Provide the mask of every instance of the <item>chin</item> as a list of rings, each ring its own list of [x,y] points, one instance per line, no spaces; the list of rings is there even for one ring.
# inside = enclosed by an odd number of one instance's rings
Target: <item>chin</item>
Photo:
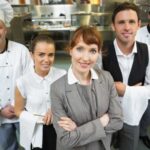
[[[88,68],[89,69],[85,68],[82,68],[78,71],[82,73],[89,72],[90,69]]]
[[[48,69],[42,69],[43,72],[49,72],[50,68],[46,68]]]

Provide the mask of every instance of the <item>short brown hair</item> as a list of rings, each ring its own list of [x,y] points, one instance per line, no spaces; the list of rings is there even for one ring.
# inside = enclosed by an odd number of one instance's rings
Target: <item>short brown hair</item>
[[[138,19],[139,21],[140,19],[140,11],[138,7],[138,6],[133,3],[128,2],[124,2],[118,5],[117,6],[114,10],[112,16],[112,22],[114,23],[116,15],[121,11],[128,10],[132,10],[136,12]]]
[[[67,46],[67,51],[71,51],[69,50],[71,49],[76,46],[76,45],[79,41],[80,37],[82,37],[84,42],[87,44],[96,44],[98,47],[99,52],[102,46],[102,39],[100,33],[96,28],[97,27],[86,26],[82,26],[77,29],[76,30],[73,34],[69,43],[68,48]]]

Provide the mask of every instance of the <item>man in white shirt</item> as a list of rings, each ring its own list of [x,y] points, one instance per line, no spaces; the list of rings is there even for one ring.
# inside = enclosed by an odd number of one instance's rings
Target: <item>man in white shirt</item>
[[[150,138],[148,136],[147,131],[148,133],[148,128],[150,124],[150,100],[147,108],[142,118],[140,126],[140,138],[147,147],[150,148]],[[137,41],[148,44],[149,46],[150,44],[150,10],[148,13],[148,23],[147,25],[140,28],[137,33],[136,38]]]
[[[1,0],[0,5],[0,150],[16,150],[18,149],[18,145],[16,132],[20,131],[19,130],[19,127],[18,120],[15,115],[14,110],[14,93],[15,83],[17,78],[24,73],[27,68],[31,58],[28,49],[24,46],[18,43],[11,41],[6,38],[7,30],[7,28],[10,22],[13,17],[13,10],[10,4],[5,0]]]
[[[119,138],[117,139],[119,144],[119,150],[137,150],[139,135],[139,125],[141,118],[147,107],[149,96],[150,98],[150,91],[149,87],[150,81],[150,60],[149,62],[150,55],[148,49],[150,50],[150,47],[144,44],[135,41],[135,37],[136,33],[140,26],[139,9],[134,3],[125,2],[118,5],[115,9],[112,16],[112,27],[116,35],[116,39],[111,43],[106,45],[107,52],[105,56],[102,56],[102,63],[104,69],[110,72],[114,79],[116,88],[122,105],[123,110],[124,122],[123,128],[118,133]]]

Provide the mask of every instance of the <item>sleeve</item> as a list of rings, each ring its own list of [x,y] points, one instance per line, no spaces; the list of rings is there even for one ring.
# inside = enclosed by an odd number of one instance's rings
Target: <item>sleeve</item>
[[[23,77],[20,77],[18,80],[17,78],[16,85],[23,98],[26,98],[25,87],[24,86],[25,84],[23,82]]]
[[[109,105],[108,114],[110,118],[110,120],[108,124],[105,128],[105,132],[108,133],[112,133],[116,131],[121,129],[123,125],[123,114],[121,104],[119,99],[118,96],[114,83],[114,81],[111,75],[110,74],[109,72],[108,75],[108,80],[109,82],[108,87],[110,91],[110,101]]]
[[[52,108],[53,118],[53,124],[57,134],[58,141],[60,142],[64,149],[71,148],[75,147],[82,146],[89,143],[100,140],[101,139],[106,137],[106,136],[104,128],[100,122],[99,118],[92,121],[86,123],[82,125],[77,127],[74,131],[69,132],[60,127],[59,126],[57,122],[58,122],[61,116],[66,117],[64,116],[70,117],[68,116],[67,115],[67,110],[65,109],[65,105],[63,101],[64,97],[63,95],[65,95],[60,91],[60,87],[62,87],[62,85],[60,86],[56,84],[57,82],[56,80],[55,84],[52,84],[51,89]]]

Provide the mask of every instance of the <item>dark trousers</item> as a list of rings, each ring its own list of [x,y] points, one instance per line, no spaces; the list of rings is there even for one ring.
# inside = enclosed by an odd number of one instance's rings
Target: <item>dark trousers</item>
[[[118,148],[120,150],[137,150],[138,143],[139,139],[139,126],[131,126],[124,123],[123,126],[123,128],[117,132],[113,134],[112,141],[111,145],[116,148]]]
[[[43,148],[42,149],[38,148],[33,148],[35,149],[30,148],[33,150],[56,150],[56,133],[54,128],[52,124],[48,126],[46,125],[43,126],[43,142],[42,146]]]
[[[142,117],[140,125],[140,136],[146,136],[148,131],[148,127],[150,126],[150,100],[149,100],[147,109],[146,110],[143,116]]]
[[[123,127],[118,133],[119,146],[119,150],[137,150],[139,138],[139,126],[131,126],[124,123]]]

